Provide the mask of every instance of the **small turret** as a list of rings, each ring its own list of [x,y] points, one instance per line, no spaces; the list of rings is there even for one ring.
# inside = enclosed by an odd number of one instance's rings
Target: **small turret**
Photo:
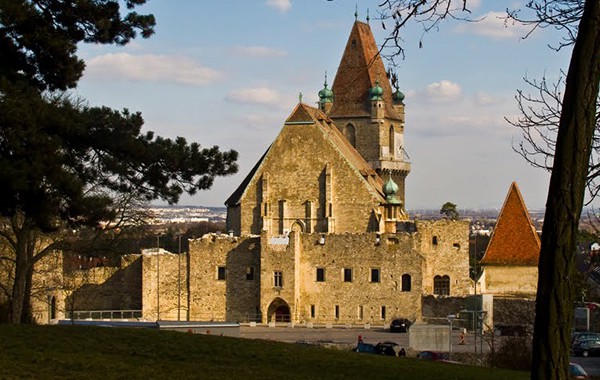
[[[370,89],[370,100],[373,101],[383,101],[383,89],[379,84],[379,82],[377,78],[375,85],[375,86]]]
[[[405,96],[397,87],[396,90],[392,95],[393,100],[395,105],[398,104],[402,103],[403,105],[403,101],[405,98]]]
[[[403,124],[405,120],[405,103],[404,105],[405,94],[399,90],[397,83],[395,86],[395,90],[396,90],[392,95],[393,105],[394,109],[398,112],[401,117],[401,120]]]
[[[369,98],[371,102],[372,110],[372,120],[379,120],[383,119],[385,114],[384,109],[384,101],[383,96],[384,92],[377,79],[374,86],[369,90]]]
[[[385,184],[383,188],[383,191],[386,196],[386,202],[390,204],[401,204],[402,202],[396,198],[397,193],[399,188],[397,184],[392,180],[391,175],[388,180]]]
[[[334,94],[332,90],[328,88],[327,79],[327,73],[325,73],[324,89],[320,90],[318,94],[319,98],[319,107],[324,113],[328,114],[332,107],[333,106]]]
[[[390,175],[383,188],[383,191],[386,197],[386,202],[384,206],[385,211],[384,220],[384,232],[389,233],[396,233],[396,222],[403,220],[407,220],[408,218],[403,208],[403,202],[396,197],[399,189],[399,187],[392,179]]]

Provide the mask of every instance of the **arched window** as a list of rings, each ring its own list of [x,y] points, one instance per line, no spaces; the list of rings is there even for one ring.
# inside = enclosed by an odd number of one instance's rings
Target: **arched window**
[[[442,276],[436,275],[434,278],[434,289],[433,293],[436,295],[450,295],[450,280],[449,276],[446,275]]]
[[[390,157],[394,158],[395,156],[395,135],[394,126],[392,125],[389,130],[389,138],[388,142],[389,148],[389,153]]]
[[[352,124],[348,124],[344,127],[343,132],[343,134],[353,147],[356,147],[356,132],[354,127]]]
[[[411,276],[408,274],[403,274],[402,277],[402,292],[410,292],[411,290]]]

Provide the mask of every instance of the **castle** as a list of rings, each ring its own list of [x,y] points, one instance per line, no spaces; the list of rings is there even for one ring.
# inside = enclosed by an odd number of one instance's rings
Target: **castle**
[[[468,222],[443,220],[432,222],[410,220],[405,208],[405,180],[411,168],[404,150],[405,107],[404,96],[396,87],[394,93],[369,25],[356,20],[349,37],[332,88],[328,88],[327,78],[319,95],[318,109],[300,102],[286,120],[277,138],[226,202],[229,236],[210,235],[190,242],[190,259],[199,264],[192,276],[195,301],[191,306],[191,315],[205,313],[218,320],[240,320],[247,316],[262,322],[285,321],[296,323],[384,323],[395,317],[421,320],[421,299],[423,295],[466,296],[471,292],[472,283],[469,277],[468,239]]]
[[[67,310],[66,317],[79,310],[137,310],[138,317],[148,320],[198,320],[275,322],[329,324],[386,324],[396,316],[421,321],[423,296],[465,296],[473,292],[469,274],[468,221],[411,221],[405,206],[405,181],[412,168],[404,149],[405,110],[404,95],[397,88],[393,91],[369,24],[355,21],[331,89],[326,80],[319,96],[318,108],[299,102],[285,122],[278,136],[226,202],[229,234],[212,234],[190,241],[188,253],[179,255],[160,250],[146,250],[140,255],[122,256],[120,269],[94,268],[94,284],[65,293],[47,294],[47,315],[42,304],[37,311],[40,319],[66,316],[54,309]]]

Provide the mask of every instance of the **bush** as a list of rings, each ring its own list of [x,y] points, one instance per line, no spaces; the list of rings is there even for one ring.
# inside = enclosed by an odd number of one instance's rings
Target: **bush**
[[[490,362],[497,368],[502,368],[527,371],[531,369],[531,356],[532,346],[531,337],[527,336],[528,337],[507,337],[503,338],[495,353],[493,358],[490,358]]]

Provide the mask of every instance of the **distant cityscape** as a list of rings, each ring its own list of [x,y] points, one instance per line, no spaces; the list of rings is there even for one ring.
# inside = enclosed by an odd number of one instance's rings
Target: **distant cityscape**
[[[187,206],[152,206],[148,210],[155,216],[149,223],[157,225],[166,224],[210,222],[213,223],[226,223],[227,208],[223,207]]]
[[[151,206],[149,210],[154,216],[151,224],[159,225],[161,224],[211,222],[212,223],[225,223],[226,219],[227,211],[226,207],[213,207],[181,205],[175,205],[173,206]],[[459,209],[460,219],[468,219],[472,221],[474,225],[484,230],[494,225],[500,210],[492,208],[490,209]],[[440,209],[416,209],[407,211],[412,219],[422,220],[437,219],[441,218]],[[543,222],[544,210],[528,210],[535,226],[540,228]]]

